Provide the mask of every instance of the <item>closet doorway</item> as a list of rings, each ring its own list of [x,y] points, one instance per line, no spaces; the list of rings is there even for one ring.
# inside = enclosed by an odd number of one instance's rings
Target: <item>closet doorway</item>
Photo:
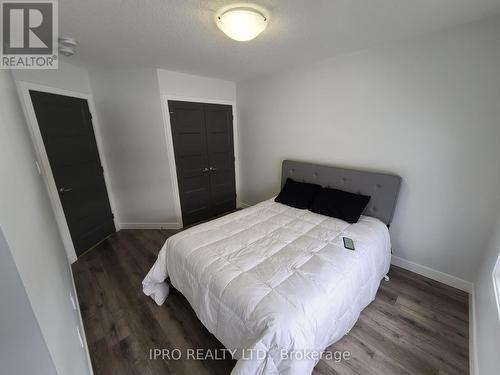
[[[184,226],[208,219],[236,208],[235,161],[234,150],[232,105],[227,105],[168,100],[168,104],[177,175],[182,216]]]

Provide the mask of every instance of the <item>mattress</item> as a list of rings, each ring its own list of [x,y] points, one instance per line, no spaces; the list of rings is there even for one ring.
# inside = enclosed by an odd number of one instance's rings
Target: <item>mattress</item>
[[[348,333],[357,320],[361,311],[374,299],[380,283],[390,266],[390,237],[386,225],[376,218],[364,216],[355,224],[294,208],[270,200],[186,230],[168,238],[161,250],[155,263],[143,281],[143,291],[159,304],[163,303],[167,294],[166,279],[185,296],[204,325],[238,360],[232,374],[310,374],[320,357],[308,353],[319,353]],[[353,238],[356,251],[344,249],[342,237]]]

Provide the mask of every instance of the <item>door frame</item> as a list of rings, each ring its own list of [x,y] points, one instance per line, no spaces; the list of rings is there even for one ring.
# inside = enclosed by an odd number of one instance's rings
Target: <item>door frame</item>
[[[235,169],[235,175],[236,193],[237,197],[236,201],[237,207],[243,206],[239,200],[240,194],[240,179],[239,146],[238,127],[236,101],[205,98],[173,95],[161,93],[161,102],[165,135],[167,150],[167,154],[169,165],[169,169],[173,195],[176,218],[180,227],[183,227],[182,213],[175,158],[173,139],[171,128],[170,113],[168,105],[168,101],[180,101],[200,103],[211,104],[216,104],[231,105],[233,117],[233,135],[234,153],[235,161],[234,165]]]
[[[94,101],[92,95],[38,84],[25,81],[17,81],[18,91],[22,104],[35,152],[35,163],[39,173],[42,177],[46,186],[59,231],[70,263],[74,263],[77,259],[75,248],[72,240],[67,222],[64,213],[63,208],[52,171],[34,109],[29,92],[30,90],[34,90],[52,94],[62,95],[86,100],[92,117],[92,124],[96,141],[100,161],[103,168],[103,173],[109,201],[114,216],[113,220],[117,231],[120,229],[118,224],[116,215],[117,213],[115,201],[115,197],[111,188],[108,165],[103,150],[104,148]]]

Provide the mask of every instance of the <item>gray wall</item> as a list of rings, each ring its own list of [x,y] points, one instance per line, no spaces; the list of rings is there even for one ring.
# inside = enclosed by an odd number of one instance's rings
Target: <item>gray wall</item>
[[[475,348],[477,364],[480,375],[486,375],[498,373],[500,366],[500,329],[499,312],[497,306],[492,275],[493,269],[500,253],[500,216],[499,214],[496,227],[485,253],[475,281],[475,293],[474,297],[475,301]]]
[[[85,349],[81,347],[77,333],[77,326],[82,330],[78,311],[73,309],[70,299],[70,293],[75,293],[67,258],[58,230],[44,183],[35,166],[35,156],[27,125],[20,106],[13,79],[8,71],[0,69],[0,223],[35,316],[58,374],[86,375],[90,373],[88,358]],[[4,304],[1,300],[0,309],[3,315]]]
[[[35,375],[55,375],[56,371],[23,286],[1,228],[0,229],[0,300],[2,304],[0,319],[0,367],[3,374],[22,375],[28,374]]]
[[[242,202],[254,203],[270,197],[279,192],[280,164],[282,159],[296,159],[327,164],[394,172],[402,176],[404,181],[391,230],[395,255],[405,259],[472,282],[496,216],[498,191],[500,184],[500,125],[500,17],[440,32],[430,34],[390,46],[372,49],[328,60],[298,69],[238,83],[237,88],[240,138]]]

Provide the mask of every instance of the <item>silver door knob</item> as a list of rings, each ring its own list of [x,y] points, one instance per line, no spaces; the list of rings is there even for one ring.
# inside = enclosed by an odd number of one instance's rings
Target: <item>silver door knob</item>
[[[67,188],[61,187],[59,190],[60,194],[61,193],[69,192],[73,190],[72,188]]]
[[[209,171],[209,168],[206,167],[202,169],[202,172],[205,173]]]

